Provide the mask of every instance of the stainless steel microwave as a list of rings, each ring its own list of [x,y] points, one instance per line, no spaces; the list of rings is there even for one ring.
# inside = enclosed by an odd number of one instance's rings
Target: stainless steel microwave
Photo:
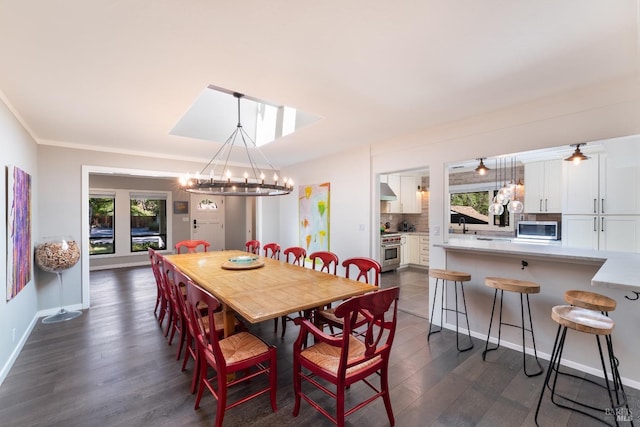
[[[560,240],[561,237],[560,232],[560,226],[558,221],[520,221],[517,226],[517,238],[544,240]]]

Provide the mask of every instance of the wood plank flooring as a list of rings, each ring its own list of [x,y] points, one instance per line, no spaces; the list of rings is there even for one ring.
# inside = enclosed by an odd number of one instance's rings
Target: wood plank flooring
[[[38,323],[11,371],[0,389],[0,426],[208,426],[213,424],[215,409],[214,398],[206,390],[200,409],[193,410],[194,396],[189,393],[192,365],[183,373],[175,356],[177,345],[169,346],[152,312],[155,299],[155,283],[149,266],[91,273],[92,308],[77,319],[65,323],[46,325]],[[391,396],[397,426],[503,426],[534,425],[534,413],[543,377],[527,378],[522,371],[522,358],[519,352],[502,348],[492,354],[489,361],[483,362],[480,354],[484,344],[476,339],[474,350],[463,353],[456,351],[454,334],[447,330],[426,341],[428,322],[423,318],[401,311],[390,367]],[[327,426],[333,425],[303,401],[298,418],[292,416],[293,400],[291,350],[298,330],[290,324],[284,339],[273,333],[273,321],[250,327],[252,331],[278,346],[278,411],[273,414],[266,395],[226,412],[225,426]],[[542,408],[541,426],[578,426],[599,425],[591,419],[557,408],[545,401]],[[349,426],[387,426],[388,422],[383,403],[379,400],[346,419]],[[407,270],[383,276],[383,286],[397,284],[412,292],[426,282],[425,271]],[[348,402],[356,402],[368,393],[367,389],[357,385],[348,390]],[[640,392],[628,388],[632,409],[639,411]],[[571,392],[587,395],[595,391],[574,386]],[[408,298],[415,301],[419,297],[417,293]]]

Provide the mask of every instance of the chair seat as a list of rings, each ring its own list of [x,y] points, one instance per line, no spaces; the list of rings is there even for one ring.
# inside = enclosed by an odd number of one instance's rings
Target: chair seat
[[[471,281],[471,276],[469,273],[450,270],[436,269],[429,269],[429,276],[433,278],[450,281],[461,282]]]
[[[331,373],[337,375],[339,366],[342,347],[338,347],[322,342],[320,342],[302,351],[299,355],[303,358]],[[349,338],[349,352],[347,358],[347,363],[350,363],[363,356],[365,351],[365,346],[361,341],[351,335]],[[347,376],[352,373],[356,372],[368,366],[375,364],[382,359],[379,356],[347,369],[346,372]]]
[[[327,309],[318,311],[318,315],[322,318],[324,318],[327,322],[342,325],[344,321],[344,318],[339,318],[334,314],[335,309],[331,308]],[[361,313],[358,313],[356,322],[356,326],[361,324],[367,320]]]
[[[491,288],[506,291],[527,294],[540,293],[540,286],[538,283],[507,278],[491,277],[485,277],[485,285]]]
[[[598,335],[609,335],[614,329],[615,323],[612,319],[596,311],[568,305],[553,306],[551,316],[554,321],[563,326],[581,332]]]
[[[251,358],[265,354],[269,352],[269,348],[262,340],[248,332],[241,332],[223,339],[219,341],[220,348],[225,359],[228,365],[244,361]]]
[[[616,307],[616,302],[615,300],[604,295],[588,291],[574,290],[567,290],[564,295],[565,300],[568,304],[583,308],[605,312],[614,311]]]

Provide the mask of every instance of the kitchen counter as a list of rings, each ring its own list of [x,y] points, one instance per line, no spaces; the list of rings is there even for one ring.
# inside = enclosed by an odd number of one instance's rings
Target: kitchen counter
[[[598,251],[567,247],[560,245],[543,244],[539,243],[516,243],[508,241],[492,240],[486,240],[474,238],[454,238],[449,239],[449,243],[434,244],[435,247],[441,247],[445,250],[496,254],[517,257],[551,258],[558,261],[594,264],[600,264],[599,269],[591,281],[591,285],[619,289],[629,291],[640,291],[640,253],[629,253]]]

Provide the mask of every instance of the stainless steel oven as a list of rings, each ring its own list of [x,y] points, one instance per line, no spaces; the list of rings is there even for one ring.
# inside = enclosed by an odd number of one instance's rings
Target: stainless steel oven
[[[381,244],[380,261],[382,268],[382,272],[384,272],[397,269],[400,265],[401,247],[401,235],[398,233],[386,233],[381,236]]]

